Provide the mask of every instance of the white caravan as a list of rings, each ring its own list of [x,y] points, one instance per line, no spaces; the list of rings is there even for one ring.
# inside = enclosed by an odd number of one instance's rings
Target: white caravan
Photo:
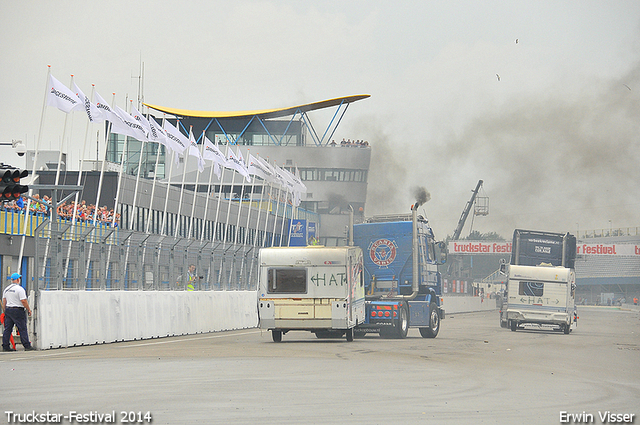
[[[365,318],[365,299],[363,273],[363,252],[358,246],[336,247],[310,246],[308,247],[283,247],[265,248],[260,251],[259,262],[258,305],[259,310],[260,328],[271,330],[273,341],[278,342],[282,341],[282,335],[292,330],[303,330],[315,333],[317,337],[341,337],[345,334],[348,341],[353,341],[354,327],[363,322]]]
[[[566,334],[570,333],[572,323],[577,320],[577,314],[575,308],[575,273],[573,269],[564,267],[508,265],[507,301],[505,314],[501,318],[505,327],[510,327],[511,331],[516,331],[521,325],[529,323],[533,324],[558,326]]]

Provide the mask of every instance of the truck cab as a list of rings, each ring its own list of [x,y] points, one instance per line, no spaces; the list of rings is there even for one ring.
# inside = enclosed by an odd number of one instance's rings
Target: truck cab
[[[366,302],[366,320],[355,329],[357,333],[377,332],[381,337],[405,338],[410,327],[418,328],[422,337],[433,338],[439,333],[440,321],[445,318],[441,298],[442,278],[436,266],[447,261],[443,243],[435,241],[433,232],[425,218],[417,216],[416,210],[412,208],[412,215],[376,216],[363,223],[352,226],[354,243],[362,249],[364,254],[364,279]]]

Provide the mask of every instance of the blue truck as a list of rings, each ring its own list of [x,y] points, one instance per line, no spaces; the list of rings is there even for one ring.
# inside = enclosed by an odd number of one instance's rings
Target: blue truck
[[[410,327],[418,328],[422,337],[435,338],[438,334],[444,314],[441,297],[442,279],[437,266],[446,262],[445,242],[436,242],[433,231],[424,217],[417,215],[417,209],[413,206],[411,215],[378,216],[368,219],[363,224],[352,225],[352,243],[362,248],[364,258],[365,320],[356,327],[355,332],[356,336],[375,331],[385,338],[405,338]]]

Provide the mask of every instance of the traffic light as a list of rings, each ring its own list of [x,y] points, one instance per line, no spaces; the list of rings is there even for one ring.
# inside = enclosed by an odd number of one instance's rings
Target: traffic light
[[[28,175],[28,171],[3,164],[0,167],[0,174],[1,178],[0,185],[0,201],[11,201],[20,198],[22,194],[26,193],[29,189],[27,185],[21,185],[20,180]]]

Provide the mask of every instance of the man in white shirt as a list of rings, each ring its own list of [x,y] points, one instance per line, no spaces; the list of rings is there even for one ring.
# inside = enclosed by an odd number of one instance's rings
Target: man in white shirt
[[[2,300],[2,305],[5,315],[5,319],[3,337],[2,343],[3,351],[16,351],[9,344],[14,325],[17,327],[20,334],[21,341],[25,351],[35,350],[29,340],[27,328],[27,313],[30,317],[32,312],[27,300],[26,293],[20,284],[21,275],[14,272],[11,276],[12,283],[4,289]]]

